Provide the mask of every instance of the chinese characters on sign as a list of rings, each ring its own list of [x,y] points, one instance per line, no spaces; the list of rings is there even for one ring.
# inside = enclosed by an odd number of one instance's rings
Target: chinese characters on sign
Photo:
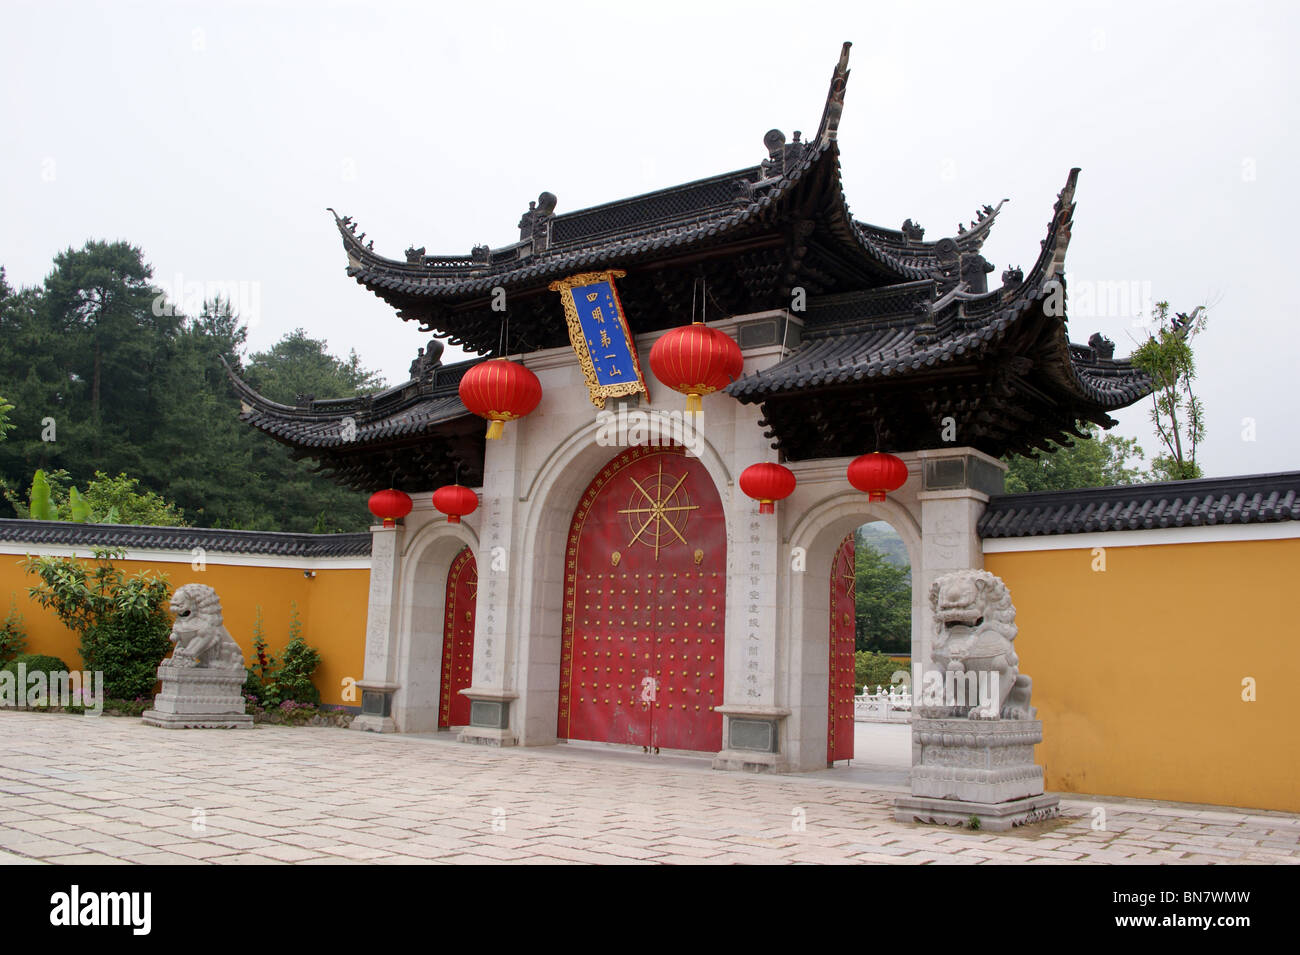
[[[475,673],[475,685],[501,686],[504,675],[498,661],[496,641],[499,634],[497,618],[502,609],[501,590],[501,574],[493,570],[487,577],[487,612],[482,631],[482,654],[483,674]],[[486,525],[484,539],[497,546],[503,543],[501,508],[500,502],[492,498],[486,505]]]
[[[758,521],[751,521],[750,528],[749,576],[748,581],[751,589],[748,593],[747,616],[747,648],[745,682],[745,698],[750,701],[759,701],[763,696],[760,681],[762,667],[759,660],[759,647],[761,643],[760,630],[759,590],[761,561],[760,535],[761,525]]]
[[[597,407],[603,408],[607,398],[647,392],[635,347],[614,283],[626,273],[616,270],[607,270],[602,272],[582,273],[551,284],[550,289],[561,293],[566,315],[571,343],[583,369],[591,399]]]

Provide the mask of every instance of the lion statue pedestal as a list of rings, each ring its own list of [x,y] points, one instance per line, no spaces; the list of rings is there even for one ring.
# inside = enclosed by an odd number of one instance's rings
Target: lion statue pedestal
[[[219,598],[210,586],[188,583],[177,589],[169,604],[175,620],[170,639],[176,646],[172,656],[162,662],[157,671],[162,687],[152,708],[142,714],[143,723],[166,728],[252,728],[253,717],[246,713],[242,690],[246,677],[242,652],[224,626]]]
[[[1021,672],[1013,644],[1016,635],[1015,610],[1003,580],[985,571],[965,570],[944,575],[933,583],[929,595],[933,632],[930,667],[918,671],[913,684],[913,742],[912,795],[895,799],[895,817],[898,821],[964,825],[977,816],[983,829],[999,831],[1058,815],[1059,797],[1045,794],[1042,768],[1034,764],[1034,745],[1042,741],[1042,725],[1030,703],[1032,682]]]

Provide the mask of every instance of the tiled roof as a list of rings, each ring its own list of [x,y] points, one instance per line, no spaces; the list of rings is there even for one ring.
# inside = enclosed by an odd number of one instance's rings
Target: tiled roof
[[[487,262],[477,262],[470,256],[427,257],[423,263],[407,263],[377,255],[336,216],[336,222],[349,258],[348,275],[395,306],[409,299],[456,301],[490,292],[495,287],[515,288],[545,283],[585,269],[620,267],[642,258],[656,257],[756,225],[768,218],[779,204],[822,159],[838,152],[833,141],[809,146],[802,160],[782,179],[759,181],[757,167],[554,218],[552,225],[563,236],[568,231],[564,221],[591,218],[592,226],[576,230],[572,239],[523,255],[518,245],[492,251]],[[754,192],[743,204],[737,202],[735,188],[723,202],[683,203],[679,216],[657,217],[659,207],[672,208],[671,198],[709,184],[723,182],[748,184]],[[880,255],[881,264],[891,261],[889,255]]]
[[[933,269],[938,258],[938,243],[934,241],[927,242],[910,236],[901,230],[888,229],[865,222],[853,223],[866,241],[909,265],[926,270]],[[970,224],[970,228],[959,226],[957,235],[953,239],[954,244],[962,253],[974,253],[979,251],[992,228],[998,214],[1007,200],[1003,199],[996,207],[986,206]]]
[[[431,381],[419,382],[413,380],[376,394],[344,399],[308,400],[297,406],[284,405],[267,399],[245,383],[227,366],[229,377],[244,405],[241,419],[278,440],[305,449],[352,447],[359,448],[400,438],[439,433],[439,424],[472,416],[458,396],[459,381],[466,370],[483,359],[473,359],[433,369]]]
[[[1281,473],[1179,481],[1152,484],[993,496],[977,528],[984,539],[1193,526],[1258,523],[1300,520],[1300,472]]]
[[[910,316],[865,323],[847,320],[845,326],[807,327],[799,350],[777,364],[732,383],[725,391],[743,401],[754,402],[770,394],[841,385],[935,370],[951,363],[976,361],[1004,339],[1022,316],[1033,314],[1030,307],[1047,295],[1039,288],[1001,305],[1001,292],[990,293],[989,302],[997,307],[987,318],[961,312],[955,302],[926,327],[921,317]],[[1102,410],[1125,407],[1149,393],[1149,381],[1126,360],[1102,359],[1078,347],[1069,350],[1071,391]]]
[[[1033,268],[1015,284],[977,295],[965,294],[960,287],[944,290],[937,281],[919,281],[831,298],[813,305],[806,316],[804,340],[796,352],[775,365],[734,381],[725,391],[744,402],[762,401],[771,396],[814,388],[843,386],[918,372],[925,373],[981,358],[1004,340],[1023,319],[1042,319],[1042,303],[1051,296],[1065,296],[1064,258],[1070,240],[1078,169],[1073,169],[1057,199],[1042,250]],[[1038,365],[1054,364],[1061,389],[1101,411],[1125,407],[1149,393],[1149,380],[1126,361],[1100,358],[1092,349],[1068,343],[1063,315],[1046,325],[1050,348],[1039,350]]]
[[[458,300],[502,286],[533,284],[586,268],[607,268],[720,237],[766,220],[786,196],[823,160],[833,163],[833,176],[825,180],[834,193],[829,201],[853,227],[844,237],[880,271],[897,282],[928,278],[938,269],[937,242],[908,241],[901,232],[853,221],[840,185],[839,152],[835,141],[804,145],[800,159],[780,178],[764,178],[762,169],[756,166],[554,217],[550,221],[550,243],[545,249],[529,249],[526,242],[491,250],[477,259],[472,255],[423,256],[417,263],[382,257],[358,239],[353,222],[334,214],[349,260],[348,275],[386,300],[395,295],[426,299]],[[977,252],[992,226],[997,210],[990,210],[952,241],[963,252]]]
[[[408,248],[403,260],[379,255],[351,216],[333,215],[347,255],[347,275],[397,309],[400,317],[479,353],[501,348],[500,316],[486,309],[503,290],[511,297],[511,321],[503,351],[513,353],[557,346],[552,332],[556,303],[548,291],[549,282],[588,270],[619,269],[628,272],[621,292],[634,333],[658,331],[693,313],[695,282],[710,283],[715,307],[732,315],[765,310],[787,303],[794,287],[816,295],[952,276],[954,268],[988,266],[978,252],[1001,207],[986,206],[969,225],[936,242],[922,242],[923,230],[908,221],[900,231],[854,220],[845,197],[836,137],[848,74],[848,43],[836,64],[818,132],[810,140],[787,143],[780,130],[771,130],[762,138],[769,157],[757,165],[572,212],[556,214],[557,197],[544,191],[519,220],[519,241],[494,249],[481,244],[467,254],[426,255],[424,248]],[[983,271],[972,288],[984,292]]]
[[[153,549],[191,552],[197,547],[211,553],[260,555],[307,558],[370,556],[372,536],[366,532],[327,535],[201,528],[95,524],[54,521],[0,519],[0,544],[59,545],[87,548],[108,548]]]
[[[318,462],[317,470],[341,485],[366,493],[393,486],[414,493],[462,480],[476,486],[482,479],[485,433],[483,421],[468,410],[458,396],[458,386],[466,371],[484,359],[473,359],[444,366],[435,358],[420,368],[420,359],[413,366],[416,378],[382,392],[350,398],[317,400],[305,395],[296,406],[283,405],[261,395],[226,366],[227,374],[242,403],[240,419],[289,447],[294,458],[309,457]]]

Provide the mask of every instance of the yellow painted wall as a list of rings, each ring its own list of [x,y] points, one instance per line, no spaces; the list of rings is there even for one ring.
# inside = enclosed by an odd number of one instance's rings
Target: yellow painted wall
[[[296,603],[306,642],[321,652],[321,662],[313,677],[324,704],[359,705],[359,698],[346,702],[342,696],[343,677],[362,679],[369,581],[368,569],[317,569],[315,578],[307,579],[301,569],[207,564],[205,571],[194,570],[189,563],[114,561],[128,576],[148,568],[166,576],[173,590],[186,583],[199,583],[214,587],[221,599],[225,625],[243,650],[247,663],[253,661],[252,640],[257,608],[261,606],[264,632],[270,651],[278,655],[288,642],[291,604]],[[8,612],[12,594],[28,634],[25,652],[55,655],[75,669],[81,666],[78,635],[67,629],[52,612],[43,609],[26,595],[37,579],[20,568],[21,556],[0,554],[0,619]]]
[[[1018,613],[1020,669],[1033,679],[1033,701],[1043,722],[1044,741],[1036,750],[1049,790],[1127,796],[1300,812],[1300,635],[1296,599],[1300,594],[1300,539],[1106,548],[1104,572],[1094,571],[1091,549],[986,554],[984,567],[1007,582]],[[1256,680],[1257,702],[1242,702],[1242,679]]]

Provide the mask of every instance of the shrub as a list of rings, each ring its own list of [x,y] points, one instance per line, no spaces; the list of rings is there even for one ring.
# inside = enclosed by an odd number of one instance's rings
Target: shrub
[[[856,651],[855,656],[855,691],[861,693],[864,686],[874,693],[876,685],[886,688],[891,687],[893,674],[900,670],[906,670],[907,666],[882,653],[867,651]]]
[[[40,672],[46,674],[53,673],[70,672],[71,668],[62,660],[54,656],[37,654],[20,654],[0,667],[0,671],[5,671],[17,674],[19,664],[23,665],[27,674]]]
[[[115,617],[89,628],[83,636],[81,652],[87,670],[103,672],[104,694],[117,699],[133,699],[139,696],[152,696],[157,679],[156,669],[171,647],[169,637],[170,625],[166,616],[158,614],[141,620],[131,620]]]
[[[296,604],[291,604],[290,639],[280,659],[268,652],[262,625],[262,614],[259,606],[254,627],[253,645],[257,660],[253,667],[246,668],[245,696],[262,707],[272,708],[291,701],[302,704],[320,704],[320,695],[311,678],[320,661],[320,652],[309,646],[303,637]]]
[[[253,647],[256,658],[254,665],[246,668],[246,680],[244,686],[244,696],[254,705],[261,704],[274,705],[279,702],[278,697],[274,703],[267,703],[270,695],[267,684],[273,682],[273,674],[277,665],[275,657],[268,652],[267,645],[264,634],[262,611],[260,605],[256,609],[256,615],[253,630]]]
[[[320,693],[312,681],[312,676],[320,661],[320,652],[309,646],[303,637],[297,611],[295,605],[291,613],[290,640],[282,655],[279,682],[282,700],[313,704],[320,704]]]
[[[170,590],[166,579],[146,570],[128,578],[111,563],[112,551],[95,550],[92,564],[73,558],[51,557],[28,558],[22,566],[42,582],[29,589],[29,595],[44,607],[54,610],[64,624],[81,635],[80,653],[86,670],[103,672],[105,697],[131,699],[153,693],[157,667],[170,648],[167,635],[170,628],[167,606]]]
[[[0,664],[7,662],[22,652],[26,644],[26,635],[23,625],[23,616],[17,612],[16,603],[11,599],[11,608],[9,613],[0,624]]]
[[[142,715],[144,711],[152,707],[152,700],[138,698],[133,700],[106,699],[104,703],[104,714],[110,716],[118,716],[137,717]]]
[[[17,681],[19,665],[23,665],[25,678],[34,673],[42,673],[47,675],[46,691],[47,695],[49,691],[48,675],[69,672],[70,668],[59,658],[47,655],[33,654],[20,654],[0,668],[0,672],[11,672]],[[29,685],[20,685],[15,682],[16,702],[24,706],[28,700]],[[49,696],[36,708],[43,710],[50,709]]]

